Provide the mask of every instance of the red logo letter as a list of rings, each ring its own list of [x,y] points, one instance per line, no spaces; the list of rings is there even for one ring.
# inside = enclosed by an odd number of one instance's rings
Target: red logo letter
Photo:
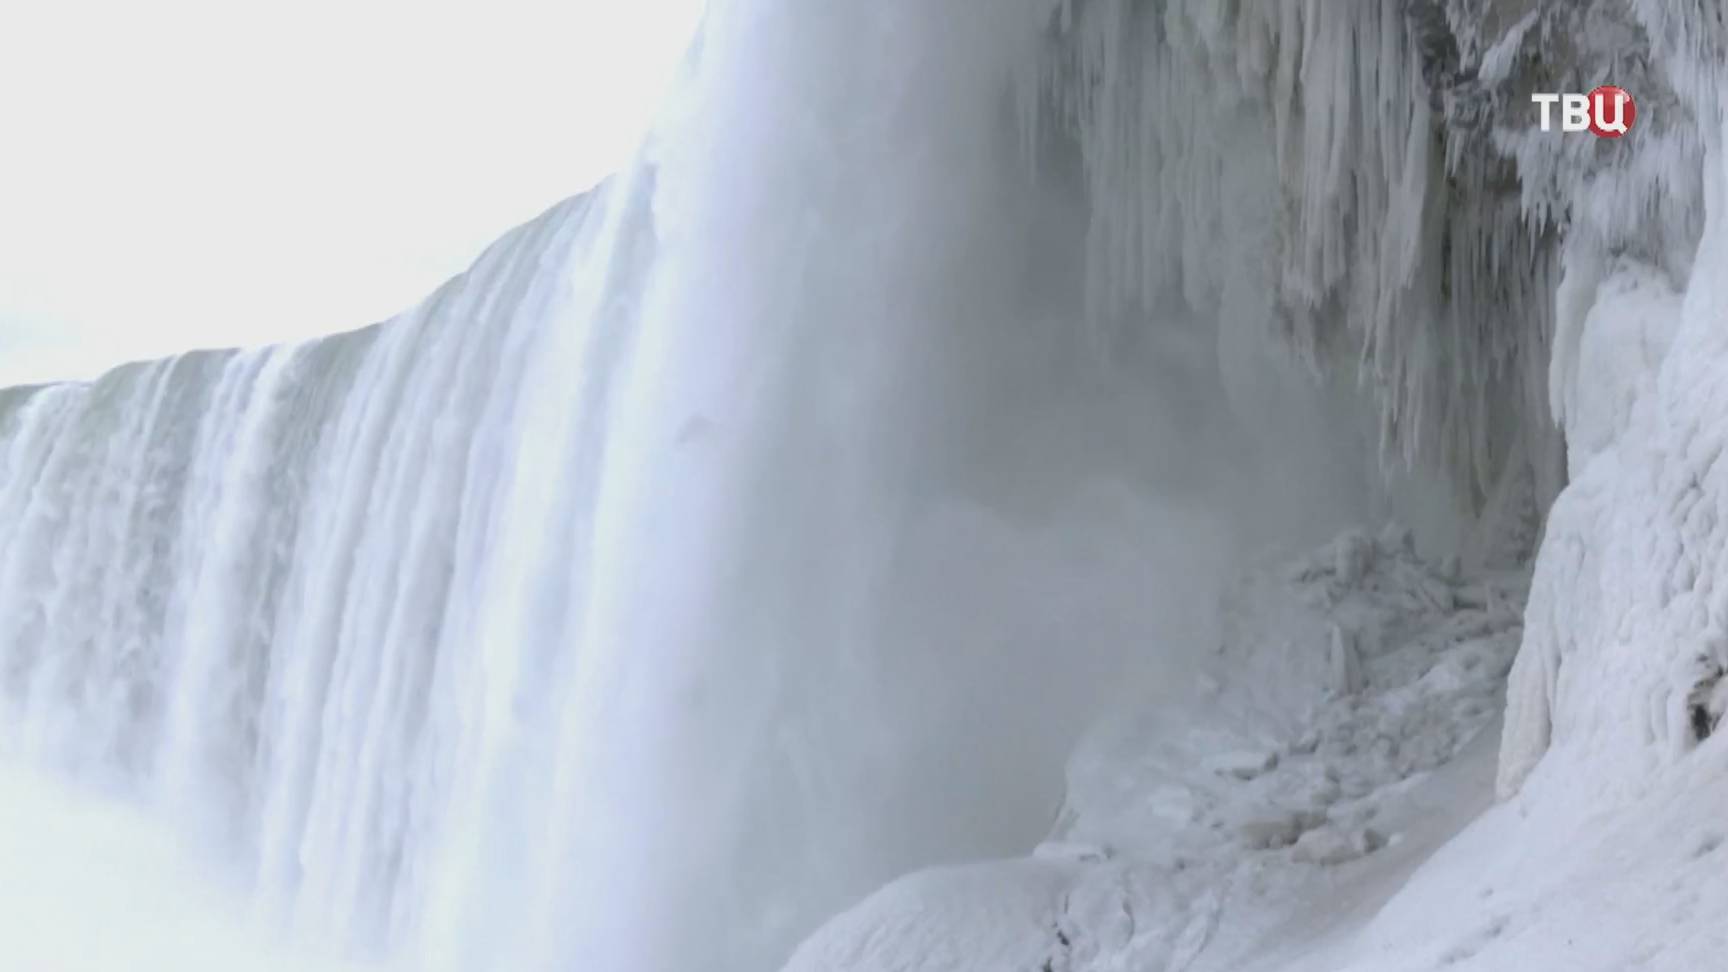
[[[1589,128],[1592,133],[1603,138],[1618,138],[1630,131],[1636,119],[1637,111],[1634,99],[1622,88],[1611,85],[1603,85],[1593,90],[1588,97],[1591,111]]]

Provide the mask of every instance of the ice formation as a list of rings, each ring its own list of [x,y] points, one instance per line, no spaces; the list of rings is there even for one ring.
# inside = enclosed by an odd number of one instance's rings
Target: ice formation
[[[1541,402],[1554,245],[1548,224],[1524,218],[1504,160],[1460,145],[1468,138],[1438,123],[1432,73],[1442,56],[1415,29],[1404,1],[1219,4],[1196,0],[1155,3],[1104,0],[1063,5],[1053,54],[1029,99],[1075,133],[1094,208],[1087,248],[1094,314],[1138,316],[1174,299],[1219,315],[1220,326],[1250,344],[1280,336],[1314,363],[1360,360],[1361,375],[1379,394],[1385,444],[1408,457],[1425,456],[1454,466],[1468,487],[1487,494],[1501,475],[1539,475],[1545,493],[1557,488]]]
[[[1019,943],[1028,968],[1359,969],[1695,968],[1720,960],[1723,938],[1705,914],[1723,902],[1721,882],[1707,875],[1723,838],[1710,809],[1720,799],[1721,757],[1714,735],[1724,711],[1721,599],[1713,591],[1721,563],[1721,447],[1724,340],[1722,115],[1723,11],[1715,4],[1578,3],[1379,5],[1396,23],[1385,56],[1421,78],[1439,113],[1453,203],[1477,211],[1514,192],[1518,204],[1476,224],[1494,243],[1529,239],[1538,261],[1512,287],[1525,293],[1467,313],[1473,352],[1514,362],[1526,419],[1539,419],[1529,396],[1543,396],[1567,450],[1567,482],[1547,518],[1499,749],[1497,805],[1406,878],[1396,862],[1346,864],[1342,878],[1305,874],[1297,891],[1266,895],[1283,926],[1271,931],[1212,870],[1229,855],[1203,855],[1198,889],[1190,871],[1143,872],[1179,842],[1133,818],[1101,828],[1113,840],[1153,838],[1127,861],[1034,870],[1053,886],[1036,918],[960,925],[967,933]],[[1192,59],[1229,77],[1247,60],[1250,99],[1267,81],[1239,32],[1215,54],[1203,41],[1254,26],[1258,10],[1319,32],[1335,16],[1352,37],[1374,36],[1373,4],[1272,4],[1235,8],[1241,17],[1206,20],[1180,4],[1075,4],[1076,55],[1083,82],[1073,103],[1093,182],[1130,197],[1192,148],[1168,148],[1163,114],[1188,109],[1159,58]],[[1529,91],[1588,87],[1611,63],[1664,116],[1632,146],[1563,140],[1494,121]],[[942,877],[900,883],[812,938],[791,967],[806,970],[1019,967],[924,961],[883,944],[948,893]],[[1105,255],[1228,253],[1214,241],[1191,251],[1147,225],[1194,227],[1161,214],[1215,191],[1231,163],[1217,153],[1190,171],[1182,191],[1144,192],[1144,206],[1105,206]],[[1159,749],[1139,739],[1093,780],[1071,780],[1070,796],[1122,814],[1133,807],[1190,814],[1194,803],[1145,760]],[[1346,863],[1367,848],[1347,835],[1310,836],[1317,817],[1255,829],[1256,841],[1276,847],[1299,834],[1292,861]],[[1432,327],[1435,319],[1383,318],[1350,303],[1308,321],[1284,308],[1301,341],[1318,344],[1324,328],[1349,329],[1372,352],[1378,328]],[[1275,657],[1362,692],[1353,637]],[[1456,426],[1440,460],[1472,462],[1481,488],[1485,442],[1517,426],[1491,409],[1486,427]],[[1362,362],[1394,399],[1423,387],[1424,353],[1390,358],[1406,371],[1373,373],[1385,360],[1365,352]],[[1148,70],[1136,92],[1168,101],[1142,115],[1120,110],[1112,57]],[[1197,279],[1187,264],[1162,264],[1146,292],[1116,284],[1109,294],[1136,299]],[[1347,218],[1319,239],[1286,229],[1307,260],[1363,230]],[[1259,779],[1280,761],[1224,743],[1229,773]],[[1388,90],[1371,72],[1344,72],[1363,86],[1330,94],[1327,107]],[[1328,185],[1286,174],[1282,183],[1301,222],[1303,197]],[[1308,115],[1274,111],[1258,130],[1278,132]],[[1341,278],[1297,271],[1296,296]],[[1224,914],[1196,931],[1182,916],[1197,905]],[[1387,182],[1374,169],[1351,173],[1351,192]],[[1449,784],[1450,791],[1488,796],[1487,778]],[[1279,706],[1256,702],[1235,725],[1252,725]],[[1453,379],[1425,387],[1450,397],[1476,387]],[[1478,811],[1432,808],[1432,820],[1466,821]],[[1344,893],[1345,905],[1318,909],[1303,898]],[[1286,670],[1254,681],[1275,691],[1293,682]],[[1443,27],[1442,63],[1419,65]],[[1339,262],[1348,271],[1384,271],[1378,259]],[[1380,883],[1364,911],[1348,889]],[[1494,275],[1512,266],[1497,255],[1476,265]],[[995,893],[1013,895],[1017,880],[1004,868]],[[1185,740],[1196,732],[1192,719],[1164,733]],[[1136,19],[1145,33],[1117,48]],[[1446,266],[1430,251],[1420,267]],[[1151,792],[1122,792],[1124,779]],[[1206,765],[1192,753],[1176,765]]]
[[[369,960],[419,969],[765,970],[1036,970],[1708,966],[1720,881],[1678,891],[1723,845],[1705,810],[1721,797],[1728,628],[1714,583],[1722,555],[1728,232],[1719,69],[1728,48],[1719,0],[1018,0],[1002,2],[715,2],[679,94],[636,165],[515,232],[419,308],[380,326],[300,347],[183,355],[79,385],[0,391],[0,742],[14,756],[153,809],[229,861],[261,926]],[[1639,93],[1640,128],[1617,143],[1533,131],[1529,93],[1584,88],[1608,76]],[[1632,918],[1615,923],[1603,875],[1631,855]],[[1661,942],[1637,933],[1671,893],[1686,906]],[[1231,577],[1252,551],[1305,549],[1317,551]],[[1417,531],[1345,531],[1395,517]]]

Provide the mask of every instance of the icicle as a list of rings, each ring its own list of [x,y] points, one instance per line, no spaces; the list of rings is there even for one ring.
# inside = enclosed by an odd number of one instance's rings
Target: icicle
[[[1204,315],[1219,314],[1227,289],[1260,291],[1271,304],[1267,314],[1298,358],[1316,366],[1355,367],[1383,404],[1382,442],[1388,459],[1450,468],[1465,499],[1479,503],[1495,488],[1518,440],[1548,443],[1520,451],[1521,460],[1551,465],[1557,442],[1545,412],[1557,245],[1562,231],[1595,237],[1601,247],[1641,246],[1647,260],[1681,276],[1697,237],[1697,127],[1656,118],[1704,96],[1667,102],[1658,79],[1637,79],[1654,106],[1634,147],[1609,154],[1589,139],[1563,140],[1520,123],[1518,93],[1532,85],[1530,46],[1577,33],[1578,6],[1548,2],[1485,37],[1480,12],[1466,2],[1409,5],[1398,0],[1270,0],[1224,5],[1193,0],[1090,0],[1057,23],[1042,67],[1049,127],[1065,128],[1078,143],[1094,208],[1088,244],[1089,312],[1095,321],[1143,317],[1175,300]],[[1668,83],[1674,90],[1705,91],[1724,42],[1695,33],[1702,7],[1641,0],[1593,0],[1591,16],[1646,33],[1683,52]],[[1244,233],[1270,234],[1270,268],[1226,258]],[[1255,226],[1228,218],[1248,199],[1266,200]],[[1579,83],[1595,69],[1581,60],[1561,80]],[[1552,472],[1538,468],[1533,474],[1553,492]],[[1266,158],[1268,169],[1241,163]]]

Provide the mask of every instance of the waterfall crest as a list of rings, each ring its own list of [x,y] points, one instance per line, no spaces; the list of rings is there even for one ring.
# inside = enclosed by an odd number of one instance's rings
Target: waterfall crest
[[[643,249],[623,218],[640,200],[607,189],[563,204],[508,236],[416,310],[386,324],[316,342],[244,352],[200,352],[120,369],[94,383],[9,391],[0,402],[0,721],[9,750],[162,808],[218,847],[243,852],[263,911],[305,933],[382,947],[418,915],[455,785],[481,769],[508,710],[513,646],[499,641],[496,589],[519,583],[539,556],[562,557],[564,550],[506,551],[498,527],[527,474],[553,473],[603,405],[603,361],[617,353],[619,308]],[[591,371],[558,372],[542,360],[551,339],[587,344]]]

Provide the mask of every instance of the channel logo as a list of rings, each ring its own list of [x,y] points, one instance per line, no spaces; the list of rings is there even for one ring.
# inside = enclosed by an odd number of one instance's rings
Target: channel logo
[[[1603,85],[1586,94],[1568,93],[1535,93],[1531,99],[1540,109],[1539,122],[1542,132],[1553,131],[1557,105],[1561,131],[1568,133],[1589,132],[1601,138],[1619,138],[1630,132],[1637,119],[1637,104],[1630,94],[1618,86]]]

